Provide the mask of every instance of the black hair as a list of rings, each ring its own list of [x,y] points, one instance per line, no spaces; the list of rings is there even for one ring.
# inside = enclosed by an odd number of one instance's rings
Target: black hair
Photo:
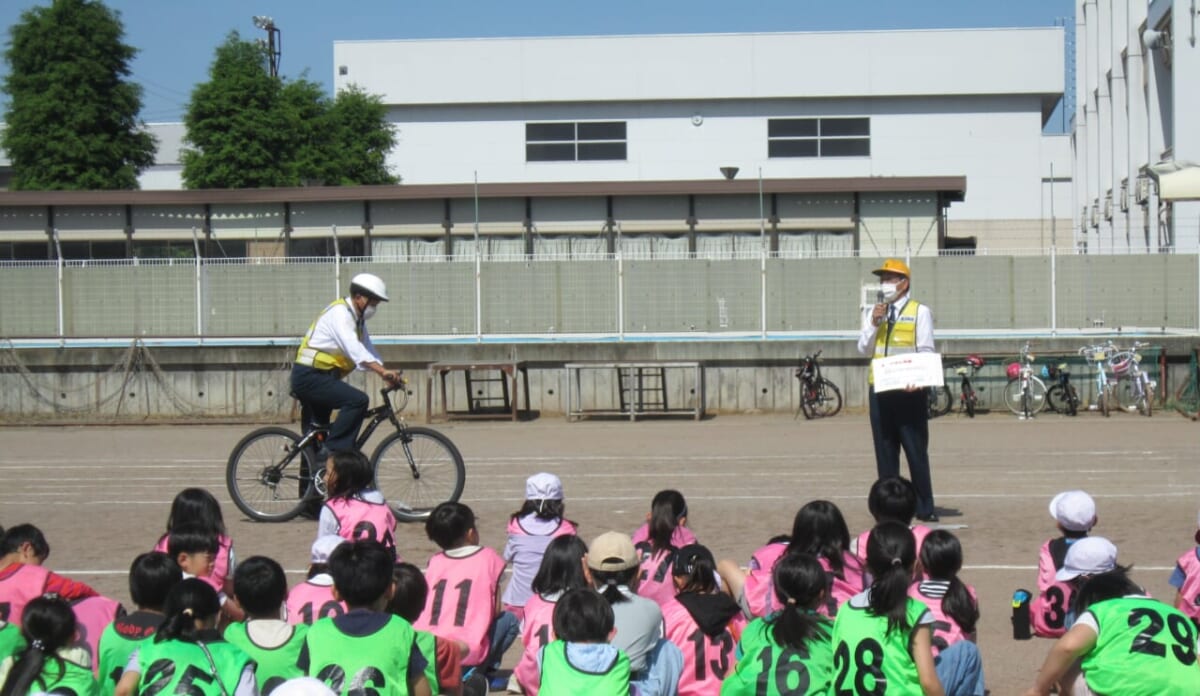
[[[392,581],[394,558],[392,551],[377,541],[365,539],[339,545],[330,555],[329,568],[337,592],[349,608],[368,607],[385,595]]]
[[[656,552],[671,547],[671,539],[682,518],[687,516],[688,511],[685,499],[679,491],[671,489],[667,489],[658,492],[652,500],[651,506],[650,519],[648,524],[649,538],[652,550]]]
[[[24,543],[29,543],[35,555],[43,560],[50,555],[49,544],[40,529],[31,524],[25,523],[9,528],[4,534],[0,543],[0,556],[18,552]]]
[[[168,592],[182,579],[182,571],[173,557],[166,553],[153,551],[139,554],[131,564],[129,572],[129,588],[132,601],[140,608],[161,612]]]
[[[1077,613],[1081,613],[1098,602],[1123,597],[1127,595],[1142,595],[1145,591],[1128,577],[1128,568],[1119,566],[1110,571],[1090,576],[1078,587],[1072,599],[1072,605]]]
[[[392,576],[395,587],[394,594],[388,604],[387,611],[404,619],[411,623],[416,623],[424,608],[428,593],[428,584],[421,570],[411,563],[398,563],[393,567]]]
[[[813,638],[824,637],[831,635],[831,624],[827,619],[816,613],[816,609],[823,599],[829,583],[824,568],[815,556],[807,553],[798,552],[785,554],[776,564],[772,572],[772,579],[775,595],[781,607],[780,612],[768,620],[775,643],[800,650]]]
[[[20,696],[45,690],[49,684],[62,678],[66,670],[66,666],[62,658],[57,655],[57,651],[71,644],[76,634],[76,617],[67,601],[55,595],[43,595],[32,600],[25,606],[22,618],[21,632],[27,645],[15,658],[0,692],[0,696]],[[47,662],[54,663],[55,674],[51,676],[46,669]],[[35,682],[40,683],[41,688],[35,688]],[[44,670],[48,672],[46,677],[41,676]]]
[[[563,500],[545,499],[530,500],[528,499],[523,502],[522,507],[511,515],[510,519],[516,520],[534,513],[539,519],[548,520],[557,520],[563,517],[565,506]]]
[[[266,556],[253,556],[237,564],[233,580],[235,597],[250,618],[278,618],[281,607],[286,600],[288,588],[285,572],[278,562]]]
[[[539,568],[531,584],[532,591],[544,595],[589,586],[583,568],[583,559],[588,550],[585,542],[576,535],[563,535],[553,538],[545,550]]]
[[[631,600],[619,590],[617,586],[624,585],[632,588],[640,572],[640,567],[636,565],[628,569],[616,571],[604,571],[591,568],[593,583],[597,590],[611,605]]]
[[[323,563],[311,563],[306,574],[306,579],[310,579],[320,574],[328,574],[328,562]]]
[[[219,503],[215,497],[205,489],[192,487],[181,490],[175,497],[172,503],[166,526],[168,534],[179,525],[199,525],[218,536],[227,535]]]
[[[165,618],[152,640],[159,642],[175,639],[190,642],[197,642],[199,629],[195,625],[197,621],[205,621],[216,616],[220,611],[220,602],[216,591],[206,582],[197,578],[188,578],[179,582],[168,592],[163,609]]]
[[[609,603],[594,590],[587,588],[578,588],[567,591],[557,602],[553,612],[552,624],[556,636],[563,641],[583,643],[607,643],[615,623],[614,613]]]
[[[366,489],[375,488],[375,477],[374,470],[366,456],[356,450],[344,450],[335,452],[331,456],[333,471],[335,475],[332,482],[328,482],[327,495],[329,499],[352,496]]]
[[[941,601],[941,606],[944,613],[956,622],[964,633],[970,635],[975,633],[977,623],[980,617],[978,606],[965,585],[957,576],[963,564],[963,553],[960,541],[949,531],[938,529],[930,532],[924,539],[920,553],[920,559],[925,572],[931,580],[949,581],[949,585]]]
[[[680,594],[687,593],[710,594],[717,590],[717,584],[715,572],[716,564],[713,556],[707,548],[699,544],[690,544],[677,551],[673,560],[672,575],[677,578],[686,577],[684,585],[679,590]]]
[[[474,514],[470,508],[464,504],[456,502],[444,502],[435,507],[426,522],[425,528],[428,538],[443,549],[450,549],[462,545],[471,529],[475,528],[476,523]]]
[[[850,547],[850,533],[840,509],[832,502],[825,500],[815,500],[809,502],[799,509],[796,514],[786,555],[797,554],[809,554],[826,560],[832,572],[840,577],[844,575],[844,555]]]
[[[906,631],[910,628],[907,617],[907,593],[916,559],[915,537],[906,525],[893,521],[877,524],[870,532],[867,544],[867,566],[873,577],[873,582],[870,588],[870,610],[874,615],[886,617],[888,621],[888,632],[896,630]]]
[[[907,525],[911,524],[917,508],[917,496],[915,488],[911,481],[902,477],[879,478],[871,487],[868,497],[868,508],[876,522],[893,521]]]
[[[215,555],[219,549],[219,539],[210,529],[202,525],[179,524],[172,529],[168,536],[167,551],[171,558],[178,560],[180,554],[211,553]]]

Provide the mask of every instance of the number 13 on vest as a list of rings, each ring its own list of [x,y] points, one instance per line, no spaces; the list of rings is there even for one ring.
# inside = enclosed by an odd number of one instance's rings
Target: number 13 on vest
[[[944,385],[944,377],[941,354],[926,352],[924,353],[908,353],[874,358],[871,363],[874,388],[876,393],[913,387],[923,388],[933,386],[940,387]]]

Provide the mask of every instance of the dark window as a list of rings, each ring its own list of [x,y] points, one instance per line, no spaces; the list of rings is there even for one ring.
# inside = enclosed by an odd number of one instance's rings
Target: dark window
[[[53,260],[52,246],[45,242],[0,242],[0,260]]]
[[[626,123],[622,121],[607,122],[526,123],[526,162],[573,161],[604,161],[623,160],[627,159]]]
[[[773,158],[794,157],[870,157],[870,119],[865,117],[847,118],[816,118],[768,119],[768,155]]]

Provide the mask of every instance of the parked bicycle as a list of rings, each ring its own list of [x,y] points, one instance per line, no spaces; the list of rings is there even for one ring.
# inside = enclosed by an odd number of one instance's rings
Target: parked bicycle
[[[929,419],[935,418],[948,414],[953,405],[953,398],[950,391],[949,385],[944,384],[942,387],[932,386],[926,387],[927,395],[927,414]]]
[[[1032,418],[1045,407],[1047,387],[1033,372],[1033,362],[1036,358],[1030,351],[1030,343],[1027,342],[1022,348],[1018,362],[1009,364],[1006,371],[1009,381],[1004,390],[1004,401],[1011,411],[1023,419]]]
[[[831,381],[821,375],[819,360],[822,351],[818,350],[814,355],[806,356],[801,360],[801,365],[794,373],[800,384],[800,397],[796,417],[802,412],[806,419],[829,417],[837,414],[842,408],[842,396],[838,387]]]
[[[408,395],[402,384],[381,389],[382,404],[367,411],[368,420],[356,441],[356,447],[362,449],[380,425],[389,421],[397,430],[380,441],[370,458],[377,486],[399,520],[415,521],[427,518],[435,506],[445,501],[456,501],[462,494],[465,482],[465,467],[461,454],[447,437],[431,429],[408,425],[396,415],[407,405]],[[325,494],[325,463],[317,460],[317,450],[328,434],[328,426],[314,427],[302,436],[284,427],[264,427],[249,433],[234,448],[227,463],[226,482],[234,504],[250,518],[261,521],[285,521],[296,516],[308,502]],[[403,396],[393,408],[390,394],[398,389]]]
[[[1070,375],[1069,364],[1065,361],[1052,365],[1046,365],[1042,367],[1041,376],[1047,380],[1053,380],[1047,392],[1046,399],[1047,406],[1053,411],[1073,416],[1077,415],[1080,400],[1076,389],[1070,381]]]
[[[960,408],[971,418],[975,417],[979,396],[972,380],[985,363],[984,359],[979,354],[970,354],[964,359],[963,363],[954,365],[955,374],[960,377]],[[980,386],[977,391],[981,391],[985,388]]]
[[[1113,373],[1116,383],[1114,388],[1117,396],[1117,402],[1123,410],[1137,411],[1148,417],[1152,415],[1154,398],[1153,390],[1156,385],[1149,375],[1140,368],[1141,356],[1137,351],[1149,344],[1136,341],[1129,350],[1118,350],[1110,343],[1114,349],[1109,358],[1108,364]]]
[[[1094,366],[1096,371],[1096,406],[1104,416],[1109,417],[1111,409],[1116,407],[1116,397],[1112,383],[1108,380],[1105,368],[1106,361],[1110,353],[1108,344],[1081,347],[1078,352],[1084,356],[1089,365]]]

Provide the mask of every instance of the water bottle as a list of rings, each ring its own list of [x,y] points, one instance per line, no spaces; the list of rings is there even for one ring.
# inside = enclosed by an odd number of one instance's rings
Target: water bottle
[[[1012,624],[1014,640],[1028,640],[1032,638],[1030,618],[1030,609],[1031,593],[1027,590],[1019,589],[1014,592],[1012,600]]]

